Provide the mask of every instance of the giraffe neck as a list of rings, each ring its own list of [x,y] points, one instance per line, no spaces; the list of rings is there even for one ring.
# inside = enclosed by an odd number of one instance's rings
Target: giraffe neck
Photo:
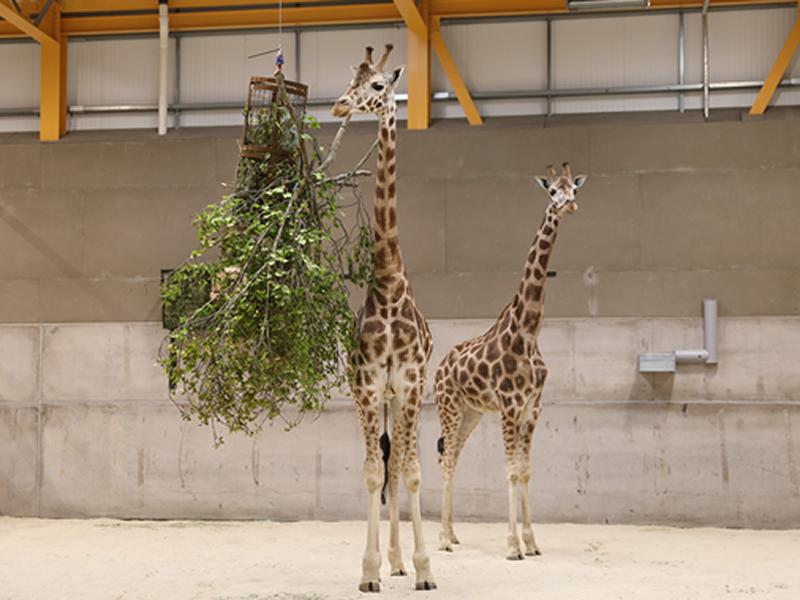
[[[559,223],[559,218],[551,204],[547,210],[531,246],[526,262],[524,274],[517,294],[513,302],[517,308],[516,313],[521,329],[535,337],[540,329],[544,306],[544,288],[547,277],[547,269],[553,246],[556,240]]]
[[[396,205],[396,118],[395,111],[388,111],[380,116],[379,123],[378,151],[376,185],[374,199],[375,272],[378,277],[404,272],[398,236]]]

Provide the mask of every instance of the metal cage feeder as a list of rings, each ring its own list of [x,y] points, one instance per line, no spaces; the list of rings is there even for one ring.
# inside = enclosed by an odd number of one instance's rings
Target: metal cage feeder
[[[249,84],[247,100],[244,110],[244,122],[240,144],[240,157],[263,160],[268,156],[277,162],[290,157],[291,149],[299,143],[308,96],[308,86],[298,82],[286,80],[279,71],[274,77],[252,77]]]

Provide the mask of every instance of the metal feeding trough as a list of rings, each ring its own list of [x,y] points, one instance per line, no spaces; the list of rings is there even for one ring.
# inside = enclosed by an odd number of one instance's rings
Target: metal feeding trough
[[[639,372],[646,373],[674,373],[678,364],[703,364],[714,365],[718,363],[717,350],[717,299],[705,299],[703,303],[704,333],[704,349],[679,350],[669,353],[651,353],[639,355]]]

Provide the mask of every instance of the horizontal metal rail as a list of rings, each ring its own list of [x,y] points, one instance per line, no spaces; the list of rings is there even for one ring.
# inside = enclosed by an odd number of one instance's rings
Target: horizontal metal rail
[[[703,93],[703,83],[687,83],[588,88],[528,90],[493,92],[473,92],[473,98],[479,101],[575,97],[644,95],[650,94]],[[72,115],[143,113],[157,112],[158,104],[145,104],[143,105],[70,106],[68,112]],[[219,102],[217,103],[175,103],[168,106],[171,112],[198,112],[243,110],[243,102]],[[755,80],[710,83],[710,91],[734,91],[760,88],[764,82]],[[39,108],[0,108],[0,117],[23,117],[38,116]],[[458,101],[453,92],[441,91],[432,94],[432,101],[437,102]],[[312,98],[308,100],[308,106],[328,106],[333,104],[336,98]],[[800,78],[790,78],[782,80],[780,87],[789,88],[800,87]],[[403,103],[407,101],[407,94],[396,94],[397,102]]]

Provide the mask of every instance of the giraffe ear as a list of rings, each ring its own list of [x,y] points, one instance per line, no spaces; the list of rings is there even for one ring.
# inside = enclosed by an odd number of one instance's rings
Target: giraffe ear
[[[542,176],[535,176],[534,178],[536,182],[541,188],[545,190],[549,190],[549,182],[547,178]]]
[[[390,84],[393,85],[400,79],[405,70],[405,65],[401,65],[393,70],[391,79]]]
[[[573,182],[576,188],[577,189],[583,186],[587,180],[587,176],[585,175],[578,175],[573,178]]]

